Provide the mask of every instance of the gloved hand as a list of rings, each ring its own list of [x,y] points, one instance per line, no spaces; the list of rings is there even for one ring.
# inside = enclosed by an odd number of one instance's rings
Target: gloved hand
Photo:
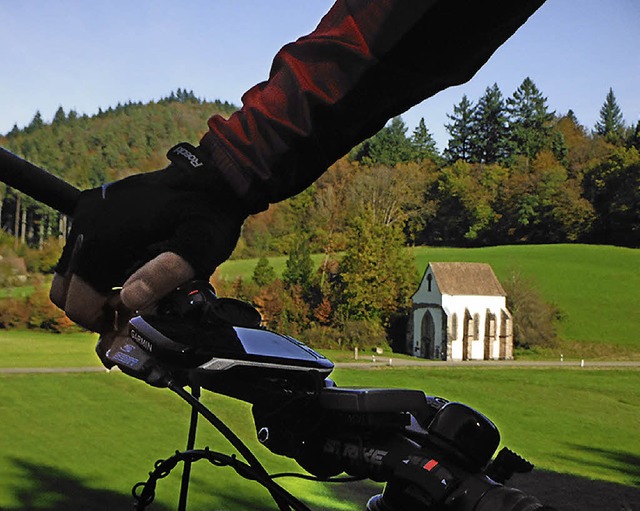
[[[82,192],[74,213],[73,225],[57,267],[50,294],[53,303],[65,311],[70,319],[88,329],[102,333],[114,331],[114,311],[119,311],[121,320],[130,311],[145,309],[177,286],[193,278],[208,279],[218,265],[229,257],[237,242],[242,224],[247,215],[246,211],[221,184],[216,188],[215,168],[206,163],[204,153],[188,144],[180,144],[169,151],[168,156],[172,162],[165,170],[132,176],[104,186]]]

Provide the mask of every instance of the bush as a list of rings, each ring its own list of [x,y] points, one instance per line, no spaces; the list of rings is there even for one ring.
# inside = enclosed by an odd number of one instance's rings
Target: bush
[[[410,317],[408,313],[396,313],[390,317],[389,324],[386,329],[388,340],[393,352],[398,353],[407,353],[407,331]]]
[[[514,347],[519,347],[527,349],[535,346],[552,347],[557,343],[557,335],[556,322],[562,319],[562,314],[558,307],[544,301],[532,282],[526,279],[517,272],[513,272],[503,286],[507,294],[507,308],[511,311],[513,318]]]
[[[0,286],[5,287],[23,286],[27,279],[27,268],[24,259],[10,253],[7,255],[0,254]]]
[[[317,349],[335,349],[340,348],[340,331],[333,327],[319,325],[315,325],[301,332],[299,340],[300,340],[311,347]]]
[[[388,347],[387,339],[385,330],[379,322],[366,320],[350,320],[345,322],[341,328],[318,325],[314,325],[301,332],[300,336],[300,340],[312,347],[318,349],[340,349],[351,350],[355,348],[364,349],[379,347]]]
[[[379,321],[373,320],[350,320],[345,322],[341,331],[342,340],[341,345],[342,348],[351,349],[357,347],[362,349],[383,346],[388,346],[386,335],[386,331]]]
[[[25,259],[29,273],[36,273],[51,274],[54,270],[61,253],[62,248],[58,239],[50,238],[44,244],[42,248],[38,249],[28,249],[25,253]]]
[[[14,298],[2,298],[0,301],[0,329],[6,329],[25,328],[29,317],[29,311],[25,301],[26,300]]]
[[[42,285],[37,285],[33,293],[26,298],[8,298],[0,299],[0,329],[27,329],[41,330],[58,333],[69,331],[76,331],[80,329],[67,316],[50,301],[47,288]]]
[[[32,294],[26,299],[26,305],[30,311],[27,324],[28,328],[32,329],[49,331],[57,333],[79,329],[64,313],[50,301],[47,288],[43,286],[37,286]]]

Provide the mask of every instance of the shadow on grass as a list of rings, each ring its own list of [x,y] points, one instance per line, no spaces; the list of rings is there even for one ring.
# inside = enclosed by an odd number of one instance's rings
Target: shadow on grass
[[[543,503],[553,507],[558,511],[640,511],[640,488],[589,479],[566,474],[555,473],[536,469],[532,473],[515,475],[508,484],[538,498]],[[333,491],[338,499],[361,503],[364,510],[368,498],[382,490],[382,485],[378,485],[368,482],[354,484],[342,485]]]
[[[513,477],[512,485],[540,498],[543,502],[554,506],[560,511],[596,510],[601,511],[640,511],[640,456],[613,449],[606,449],[576,444],[569,444],[575,455],[561,455],[562,459],[568,460],[575,464],[600,470],[604,479],[607,474],[617,473],[625,476],[625,479],[633,483],[629,486],[565,474],[536,470],[531,473]]]
[[[634,485],[640,488],[640,456],[626,452],[613,449],[606,449],[574,444],[571,447],[577,451],[597,455],[600,461],[587,461],[575,458],[574,461],[578,461],[584,463],[589,463],[590,466],[604,469],[604,470],[617,472],[625,475],[632,481]]]
[[[14,464],[21,471],[19,483],[13,489],[15,504],[1,511],[96,511],[133,510],[133,499],[130,495],[88,487],[81,478],[55,468],[14,460]],[[610,511],[640,511],[640,487],[632,487],[563,474],[537,470],[530,474],[516,475],[509,484],[537,497],[546,504],[553,506],[559,511],[582,511],[587,510]],[[270,511],[278,508],[265,493],[264,502],[259,503],[247,496],[235,494],[226,494],[225,489],[211,488],[211,495],[225,503],[223,509],[234,510]],[[382,486],[367,482],[331,486],[337,500],[362,503],[362,510],[369,497],[380,492]],[[617,468],[622,462],[628,469],[630,474],[637,476],[640,459],[636,456],[618,452],[599,449],[583,448],[609,457]],[[155,501],[147,510],[152,511],[168,511],[172,508]],[[201,487],[211,481],[191,481]],[[314,506],[315,511],[331,511],[327,508]]]
[[[35,510],[44,511],[108,511],[133,509],[133,496],[125,495],[109,490],[97,489],[86,486],[82,480],[73,475],[53,467],[43,466],[18,460],[13,460],[14,465],[21,471],[20,483],[13,490],[14,497],[17,502],[14,506],[6,508],[6,511],[31,511]],[[168,511],[168,508],[157,505],[152,508],[157,511]]]
[[[12,462],[20,473],[20,482],[11,490],[16,503],[12,506],[0,508],[0,511],[124,511],[134,509],[134,498],[129,494],[123,494],[110,490],[89,488],[81,478],[59,469],[14,459]],[[278,508],[266,493],[265,503],[257,503],[249,497],[237,494],[226,494],[224,490],[212,488],[211,495],[216,497],[217,502],[223,501],[224,505],[216,508],[222,510],[272,511]],[[159,502],[155,501],[145,509],[149,511],[175,511],[171,508]],[[211,481],[192,481],[192,484],[208,485]]]
[[[349,501],[359,503],[362,510],[364,510],[369,499],[374,496],[383,492],[384,485],[380,483],[376,483],[366,480],[364,481],[354,482],[343,484],[332,484],[330,487],[338,500],[343,501]],[[328,509],[324,511],[332,511]]]
[[[534,470],[531,474],[517,474],[509,481],[509,485],[518,488],[526,493],[536,496],[543,503],[552,506],[558,511],[640,511],[640,488],[584,478],[571,475],[538,470]]]

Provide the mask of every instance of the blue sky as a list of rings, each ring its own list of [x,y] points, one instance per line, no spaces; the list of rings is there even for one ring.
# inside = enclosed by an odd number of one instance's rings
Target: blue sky
[[[8,132],[16,123],[20,128],[29,123],[38,109],[47,122],[59,106],[91,115],[119,102],[155,100],[180,87],[192,90],[201,98],[226,100],[239,105],[243,91],[267,77],[272,57],[282,45],[311,30],[333,2],[328,0],[55,0],[0,0],[0,134]],[[635,124],[640,118],[640,2],[636,0],[550,0],[505,44],[469,83],[443,91],[402,115],[411,130],[423,116],[441,150],[447,145],[447,117],[465,93],[475,103],[487,87],[496,82],[507,98],[528,75],[548,99],[549,108],[561,114],[572,108],[582,124],[592,129],[610,86],[613,90],[628,124]]]

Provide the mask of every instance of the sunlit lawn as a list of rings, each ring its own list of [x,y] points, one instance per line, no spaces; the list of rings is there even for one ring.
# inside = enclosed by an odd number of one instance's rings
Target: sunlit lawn
[[[189,411],[187,405],[167,390],[152,388],[121,373],[98,373],[84,374],[0,374],[0,510],[49,509],[98,509],[94,504],[99,501],[111,505],[100,509],[130,509],[129,490],[134,483],[145,480],[156,459],[167,457],[185,446]],[[335,369],[333,377],[339,385],[416,388],[476,407],[496,422],[502,433],[503,442],[534,462],[540,468],[640,486],[637,468],[640,463],[640,370],[539,369],[450,367],[439,364],[421,368],[384,367],[373,369]],[[203,461],[195,466],[190,499],[192,509],[274,509],[264,491],[255,484],[238,478],[229,468],[214,468]],[[258,445],[247,405],[205,392],[204,401],[253,447],[270,471],[293,470],[296,464],[272,455]],[[362,497],[345,498],[343,494],[336,500],[333,487],[308,482],[290,481],[283,483],[315,509],[363,509]],[[156,510],[176,509],[180,471],[159,483]],[[201,421],[198,446],[208,445],[228,454],[233,451]],[[89,365],[91,355],[84,354],[57,359],[63,366]],[[92,351],[92,339],[79,337],[61,342],[71,350],[71,342],[77,342],[78,350]],[[12,362],[7,350],[0,355],[4,367],[25,366],[24,357]],[[39,364],[54,359],[40,344]]]

